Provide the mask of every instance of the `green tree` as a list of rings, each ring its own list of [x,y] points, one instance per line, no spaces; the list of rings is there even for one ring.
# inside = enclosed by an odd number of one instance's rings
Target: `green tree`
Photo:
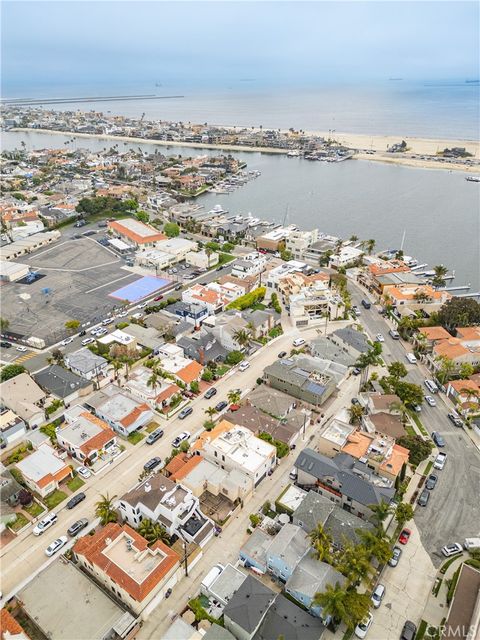
[[[372,514],[370,518],[371,522],[378,528],[383,528],[383,523],[392,512],[392,507],[386,502],[382,500],[380,503],[376,504],[369,505],[369,509],[371,510]]]
[[[240,351],[235,350],[228,353],[225,359],[226,364],[233,365],[235,365],[241,362],[244,358],[244,354]]]
[[[364,413],[364,409],[361,405],[357,404],[353,405],[351,405],[348,409],[348,411],[350,419],[350,424],[359,424]]]
[[[386,539],[385,533],[383,527],[374,531],[362,529],[356,530],[362,542],[362,544],[370,555],[376,558],[379,564],[385,564],[391,558],[392,552],[390,543]]]
[[[47,360],[50,364],[54,364],[62,366],[64,363],[64,355],[60,349],[56,348],[52,350],[51,354],[47,359]]]
[[[396,380],[406,377],[408,372],[404,364],[400,362],[396,361],[389,364],[387,368],[390,376]]]
[[[236,404],[240,401],[241,397],[239,390],[235,389],[233,389],[228,392],[227,397],[228,400],[230,404]]]
[[[154,368],[151,370],[151,374],[147,381],[147,386],[153,389],[154,394],[156,390],[159,385],[159,381],[160,377],[159,373],[157,369]]]
[[[0,318],[0,331],[5,331],[9,328],[10,324],[10,322],[8,319],[1,317]]]
[[[195,380],[190,383],[190,391],[193,393],[198,394],[200,390],[199,382],[196,380]]]
[[[424,440],[421,436],[415,435],[406,435],[398,439],[397,442],[400,446],[407,448],[409,451],[409,463],[416,467],[421,462],[430,456],[433,446],[431,440]]]
[[[123,367],[124,366],[122,362],[116,359],[115,359],[111,361],[111,365],[114,371],[114,377],[116,381],[118,378],[118,373]]]
[[[354,629],[367,615],[370,609],[371,603],[369,596],[365,593],[359,593],[353,589],[349,589],[347,592],[347,597],[345,603],[347,611],[348,617],[345,623],[348,629]]]
[[[148,546],[152,546],[155,542],[159,540],[163,542],[168,544],[170,540],[165,528],[158,522],[154,522],[149,519],[145,519],[138,525],[138,532],[141,536],[147,540]]]
[[[180,232],[180,228],[178,224],[171,222],[166,222],[163,228],[164,233],[165,233],[169,238],[178,237]]]
[[[453,360],[446,356],[442,355],[436,358],[436,363],[439,365],[436,374],[439,381],[444,384],[451,379],[456,371],[456,366]]]
[[[458,327],[466,327],[480,324],[480,304],[472,298],[465,298],[453,297],[442,306],[437,317],[439,323],[446,329],[451,332]]]
[[[398,396],[403,403],[408,406],[413,406],[422,404],[424,396],[422,388],[418,385],[404,381],[400,381],[394,386],[394,391]]]
[[[239,329],[234,332],[233,337],[236,342],[242,347],[247,348],[250,346],[252,340],[252,336],[250,332],[243,329]]]
[[[436,287],[443,287],[445,284],[445,277],[448,272],[448,268],[443,265],[438,265],[434,267],[434,275],[432,279],[432,285]]]
[[[347,579],[350,584],[353,585],[366,579],[373,571],[368,552],[363,545],[353,545],[350,541],[346,541],[345,545],[336,558],[336,567]]]
[[[256,528],[261,521],[261,517],[259,514],[253,513],[249,515],[249,517],[250,521],[253,528]]]
[[[25,367],[17,364],[10,364],[12,365],[7,365],[3,367],[0,371],[0,382],[3,382],[17,376],[22,373],[26,371]]]
[[[474,366],[469,363],[465,362],[460,365],[458,371],[461,380],[466,379],[467,379],[474,374]]]
[[[410,504],[406,503],[401,503],[397,505],[395,513],[395,519],[402,528],[409,520],[413,519],[414,513],[413,508]]]
[[[81,321],[72,319],[65,322],[65,325],[64,325],[66,329],[72,332],[75,332],[80,326],[80,322]]]
[[[324,529],[323,525],[319,522],[309,535],[314,554],[317,559],[328,563],[331,561],[331,551],[332,541],[331,537]]]
[[[186,440],[185,440],[180,444],[179,448],[180,452],[186,453],[190,448],[190,443]]]
[[[204,413],[209,416],[209,417],[212,422],[213,416],[214,416],[218,413],[216,408],[211,406],[204,409]]]
[[[210,369],[209,368],[205,368],[202,374],[201,378],[203,381],[210,382],[213,380],[214,375]]]
[[[114,499],[118,496],[115,495],[111,497],[108,494],[102,495],[101,493],[100,500],[96,502],[95,507],[95,512],[96,516],[100,518],[100,521],[103,526],[111,522],[117,522],[118,516],[113,504]]]
[[[338,582],[334,586],[327,584],[324,591],[315,594],[313,600],[313,604],[322,607],[321,615],[323,619],[331,617],[336,624],[343,622],[347,623],[349,616],[347,606],[347,589]]]

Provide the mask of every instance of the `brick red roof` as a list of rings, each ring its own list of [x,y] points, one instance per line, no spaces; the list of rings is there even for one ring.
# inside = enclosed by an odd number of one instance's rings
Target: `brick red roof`
[[[0,636],[2,640],[5,640],[7,637],[7,632],[12,635],[16,635],[23,634],[24,637],[29,638],[29,637],[21,626],[13,616],[5,609],[1,609],[0,614]]]
[[[176,376],[181,379],[184,383],[188,384],[199,378],[203,370],[203,366],[196,361],[192,361],[191,363],[182,369],[176,372]]]
[[[150,407],[145,403],[139,405],[132,410],[128,415],[123,418],[120,422],[124,427],[127,427],[134,423],[144,411],[150,411]]]
[[[89,562],[94,565],[113,580],[116,584],[127,592],[136,602],[142,602],[153,589],[169,574],[171,570],[180,560],[180,556],[161,541],[157,541],[150,547],[153,551],[159,548],[165,555],[163,561],[147,576],[143,582],[139,583],[102,553],[108,545],[107,539],[114,540],[125,533],[133,540],[133,546],[136,551],[145,551],[148,546],[147,541],[133,529],[127,525],[122,526],[117,523],[108,523],[103,529],[92,536],[87,535],[79,539],[72,549],[78,557],[83,557]]]

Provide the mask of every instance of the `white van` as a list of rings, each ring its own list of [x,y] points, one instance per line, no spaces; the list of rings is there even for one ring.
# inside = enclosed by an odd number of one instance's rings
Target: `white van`
[[[36,536],[43,534],[46,530],[55,524],[58,518],[56,514],[52,512],[42,519],[37,524],[33,529],[33,534]]]
[[[464,549],[468,551],[472,551],[480,549],[480,538],[476,537],[477,538],[466,538],[464,542]]]
[[[95,342],[96,341],[92,338],[87,338],[83,340],[82,340],[81,344],[83,345],[81,346],[86,346]]]
[[[296,347],[300,346],[304,344],[305,344],[305,340],[302,338],[298,338],[293,341],[293,346]]]
[[[428,390],[432,393],[438,393],[439,391],[439,389],[435,382],[432,380],[425,380],[424,383]]]
[[[416,364],[417,360],[414,354],[412,353],[407,353],[406,356],[407,361],[411,364]]]

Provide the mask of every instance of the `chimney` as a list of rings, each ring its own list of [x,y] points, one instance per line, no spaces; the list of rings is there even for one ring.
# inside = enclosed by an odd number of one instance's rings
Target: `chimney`
[[[144,486],[144,489],[146,493],[150,492],[152,487],[151,488],[151,484],[148,482],[146,482]]]
[[[203,365],[205,364],[204,359],[205,361],[205,352],[203,347],[199,347],[198,351],[199,355],[199,360],[201,365]]]

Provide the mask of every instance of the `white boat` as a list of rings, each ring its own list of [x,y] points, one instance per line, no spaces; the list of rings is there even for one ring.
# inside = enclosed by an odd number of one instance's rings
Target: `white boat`
[[[287,152],[287,157],[298,157],[300,156],[300,152],[297,150],[292,150]]]

